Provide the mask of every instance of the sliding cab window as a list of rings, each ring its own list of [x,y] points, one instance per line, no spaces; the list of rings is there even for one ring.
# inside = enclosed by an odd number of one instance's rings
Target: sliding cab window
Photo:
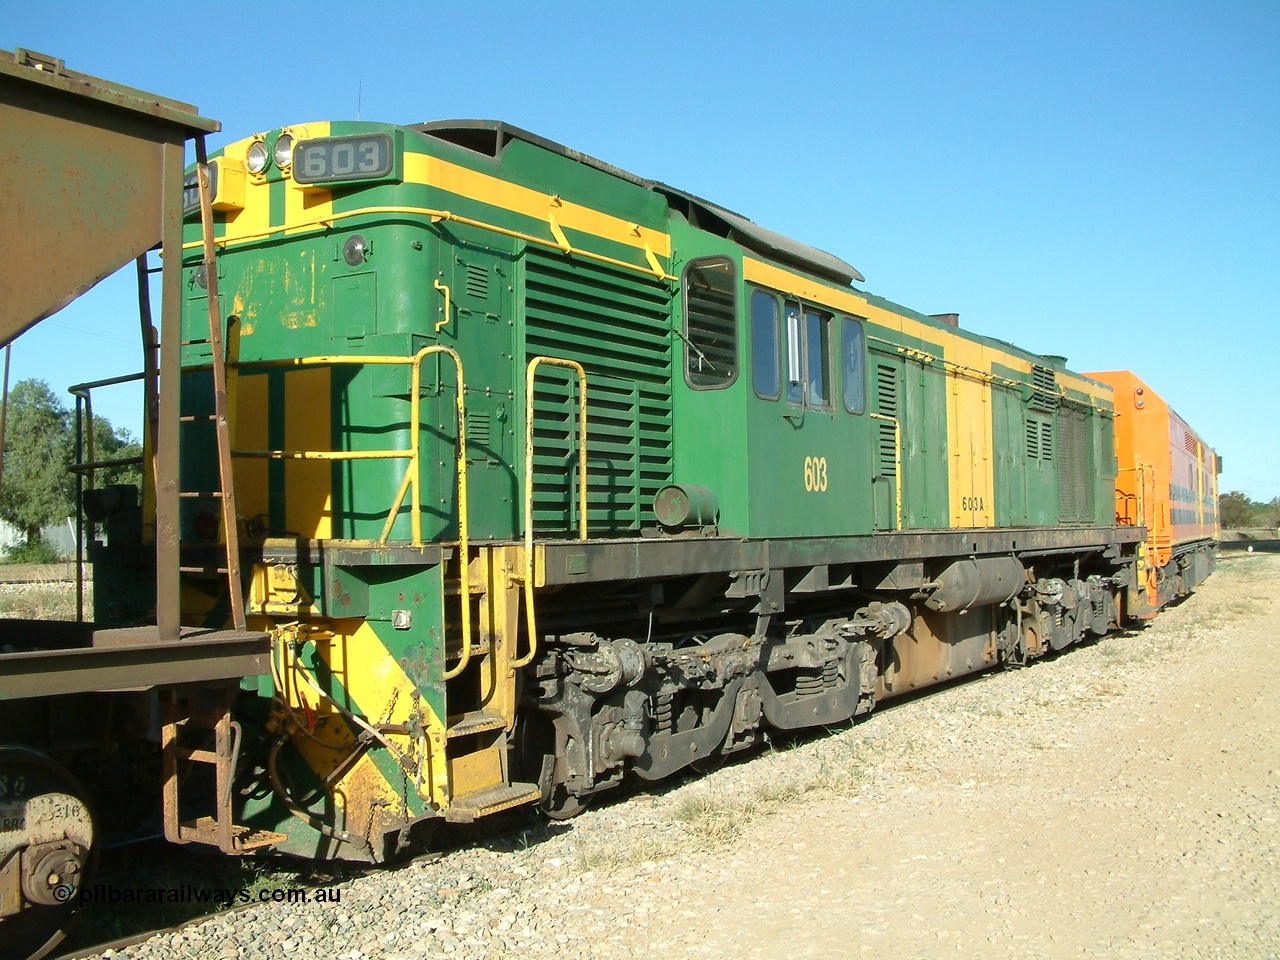
[[[787,338],[787,395],[789,402],[799,405],[826,408],[831,406],[830,386],[831,356],[829,337],[831,315],[789,300],[785,307]]]
[[[854,414],[860,414],[865,411],[866,397],[865,334],[862,324],[859,320],[849,317],[841,317],[842,378],[844,407],[847,411]]]
[[[714,257],[691,261],[685,269],[682,284],[684,292],[686,379],[694,388],[716,388],[726,386],[737,377],[737,287],[734,266],[728,258]]]
[[[779,359],[780,361],[779,306],[777,297],[771,293],[754,289],[751,300],[753,385],[758,397],[769,400],[778,400],[781,390]]]

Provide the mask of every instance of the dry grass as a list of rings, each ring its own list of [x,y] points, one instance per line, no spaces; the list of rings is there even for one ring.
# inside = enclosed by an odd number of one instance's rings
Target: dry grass
[[[51,580],[0,584],[0,617],[19,619],[52,620],[74,620],[76,616],[76,587],[74,582]],[[92,585],[86,582],[84,603],[86,618],[92,615]]]
[[[704,849],[719,847],[737,838],[749,824],[797,804],[800,800],[818,796],[827,797],[848,796],[856,793],[869,782],[873,771],[872,746],[854,737],[845,736],[821,745],[815,766],[795,773],[785,779],[772,781],[745,793],[724,794],[711,787],[691,793],[676,802],[672,815],[697,846]]]

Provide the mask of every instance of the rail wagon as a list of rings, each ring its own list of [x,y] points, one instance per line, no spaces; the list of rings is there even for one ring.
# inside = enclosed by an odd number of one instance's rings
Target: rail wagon
[[[153,362],[145,379],[151,414],[148,447],[167,451],[151,460],[148,496],[150,556],[154,613],[117,630],[80,619],[74,622],[0,618],[0,954],[7,957],[43,956],[56,947],[82,887],[106,843],[153,831],[151,810],[160,808],[156,690],[224,688],[268,668],[270,644],[268,634],[229,630],[180,630],[178,619],[178,562],[176,478],[177,390],[156,391],[156,367]],[[137,259],[144,342],[155,345],[148,289],[153,273],[161,273],[158,323],[170,348],[159,352],[166,385],[177,382],[181,316],[182,185],[185,141],[195,139],[201,157],[204,135],[220,128],[217,122],[197,115],[193,106],[68,70],[60,59],[22,49],[0,52],[0,217],[6,240],[0,264],[0,345],[10,341],[118,269]],[[170,253],[159,270],[148,266],[148,253],[159,245]],[[138,508],[136,489],[96,494],[125,499]],[[80,473],[92,486],[92,462]]]
[[[106,722],[99,749],[63,758],[41,720],[15,741],[89,772],[89,795],[159,795],[157,826],[173,842],[207,844],[232,855],[264,851],[382,863],[412,849],[433,829],[530,804],[564,818],[628,777],[655,780],[753,747],[767,731],[847,721],[885,699],[1000,664],[1020,665],[1151,612],[1168,598],[1151,590],[1149,511],[1117,511],[1133,454],[1117,442],[1129,401],[1103,379],[1070,371],[1064,358],[1034,353],[874,296],[852,265],[687,192],[637,176],[503,122],[447,121],[405,126],[335,120],[282,127],[233,142],[187,173],[183,251],[174,299],[182,318],[163,334],[156,402],[172,414],[148,418],[144,489],[98,488],[84,495],[95,581],[92,642],[148,626],[193,652],[234,637],[238,657],[210,676],[137,674],[93,694]],[[1209,569],[1196,559],[1179,582],[1187,589]],[[1193,557],[1211,557],[1211,538],[1195,535]]]

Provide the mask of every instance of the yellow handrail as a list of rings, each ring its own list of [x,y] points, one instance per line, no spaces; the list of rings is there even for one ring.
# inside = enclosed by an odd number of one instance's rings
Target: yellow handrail
[[[512,670],[528,665],[534,658],[537,651],[536,617],[534,603],[534,561],[533,510],[534,468],[533,444],[534,428],[534,387],[537,368],[543,364],[576,370],[579,387],[579,538],[586,541],[588,534],[587,458],[587,376],[582,365],[572,360],[550,357],[535,357],[527,366],[525,416],[526,424],[524,519],[525,523],[524,576],[524,590],[529,648],[525,657],[510,664]]]
[[[442,291],[444,295],[444,313],[443,318],[435,324],[435,331],[437,335],[443,327],[447,326],[450,321],[452,315],[451,302],[451,290],[448,285],[441,283],[439,279],[435,279],[433,284],[434,289]]]
[[[901,452],[901,429],[899,420],[895,417],[874,413],[870,413],[871,418],[892,423],[894,427],[895,457],[895,530],[902,530],[902,475]]]
[[[443,679],[448,680],[460,674],[468,665],[472,649],[470,605],[468,501],[466,460],[464,371],[460,355],[450,347],[436,344],[424,347],[411,356],[375,355],[334,355],[239,362],[233,365],[239,368],[260,367],[292,367],[345,365],[411,365],[410,407],[410,450],[340,451],[232,451],[233,456],[282,459],[323,460],[391,459],[408,458],[409,462],[378,542],[386,543],[408,490],[412,486],[411,520],[413,546],[422,546],[420,487],[420,394],[422,361],[431,354],[447,354],[454,363],[457,381],[456,403],[458,434],[457,446],[459,563],[461,582],[463,643],[460,658],[454,669],[444,671]]]

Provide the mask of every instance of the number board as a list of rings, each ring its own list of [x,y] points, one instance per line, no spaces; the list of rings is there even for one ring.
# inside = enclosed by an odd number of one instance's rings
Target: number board
[[[183,183],[183,216],[199,209],[200,205],[197,171],[193,170],[184,176]],[[209,163],[208,168],[211,200],[216,202],[217,198],[218,172],[218,163],[215,159]]]
[[[350,182],[391,178],[397,169],[398,152],[396,141],[387,133],[371,133],[359,135],[305,140],[295,145],[293,153],[292,174],[295,181],[306,184]]]

